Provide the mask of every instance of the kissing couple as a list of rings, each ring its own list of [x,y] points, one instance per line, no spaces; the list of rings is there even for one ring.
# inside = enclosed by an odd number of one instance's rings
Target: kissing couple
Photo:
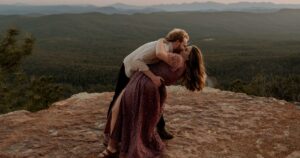
[[[107,158],[117,157],[124,158],[157,158],[161,157],[165,146],[162,140],[172,139],[173,137],[165,128],[165,121],[163,115],[163,106],[167,96],[166,86],[176,84],[178,80],[183,85],[190,91],[200,91],[205,87],[206,73],[202,53],[198,47],[193,45],[191,46],[188,45],[189,37],[188,33],[182,29],[175,28],[168,33],[164,38],[144,44],[135,50],[124,59],[119,74],[114,96],[109,107],[107,117],[107,121],[104,132],[106,149],[99,154],[98,157]]]

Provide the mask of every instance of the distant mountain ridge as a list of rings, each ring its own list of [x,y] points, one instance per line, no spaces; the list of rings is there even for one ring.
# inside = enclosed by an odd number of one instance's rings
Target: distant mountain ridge
[[[33,5],[29,5],[21,3],[9,5],[0,5],[0,15],[22,15],[26,14],[43,15],[55,14],[72,13],[78,13],[97,12],[107,14],[127,14],[142,13],[165,12],[195,11],[209,12],[230,11],[255,12],[272,12],[277,11],[281,9],[300,9],[300,4],[277,4],[269,2],[242,2],[226,4],[209,1],[207,2],[199,2],[176,4],[166,4],[147,6],[138,6],[119,3],[114,4],[102,7],[91,5],[47,5],[41,6]]]

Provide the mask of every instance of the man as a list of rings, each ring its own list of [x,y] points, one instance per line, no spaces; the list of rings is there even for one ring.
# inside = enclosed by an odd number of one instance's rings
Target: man
[[[126,56],[120,69],[117,83],[114,96],[112,101],[111,101],[107,116],[108,116],[116,99],[117,99],[122,90],[125,88],[134,72],[139,71],[143,72],[147,76],[153,81],[153,83],[159,87],[161,84],[161,80],[164,80],[159,76],[157,76],[150,71],[147,64],[152,64],[160,61],[160,54],[162,51],[158,45],[158,41],[154,41],[145,44],[141,46],[127,56]],[[167,42],[165,44],[165,48],[168,52],[172,52],[179,53],[187,47],[187,43],[189,39],[189,36],[185,30],[179,29],[176,28],[170,31],[165,38]],[[166,131],[165,127],[165,123],[163,115],[157,125],[157,131],[162,139],[166,140],[174,138],[170,133]]]

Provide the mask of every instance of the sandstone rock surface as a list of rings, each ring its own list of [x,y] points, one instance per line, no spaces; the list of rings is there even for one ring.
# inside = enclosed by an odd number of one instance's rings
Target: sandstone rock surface
[[[288,102],[271,98],[258,97],[210,88],[205,88],[203,92],[190,92],[179,86],[172,86],[168,88],[168,97],[165,107],[165,117],[167,124],[167,128],[175,135],[174,139],[166,142],[167,148],[164,154],[164,158],[300,158],[300,110],[298,106]],[[103,137],[102,132],[105,124],[106,112],[113,94],[112,92],[96,93],[87,93],[83,92],[72,96],[68,99],[54,103],[50,108],[34,113],[22,110],[0,115],[0,158],[94,158],[105,148],[102,144]]]

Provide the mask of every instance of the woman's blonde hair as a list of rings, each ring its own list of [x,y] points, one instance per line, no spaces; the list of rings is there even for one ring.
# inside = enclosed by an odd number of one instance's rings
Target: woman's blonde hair
[[[189,55],[188,60],[186,60],[186,64],[187,66],[182,79],[182,84],[189,90],[193,91],[197,90],[198,91],[202,90],[205,86],[205,81],[207,76],[206,73],[204,61],[203,56],[201,51],[198,47],[193,45],[191,51]]]
[[[189,39],[189,35],[188,34],[185,30],[177,28],[175,28],[169,32],[166,36],[165,39],[170,42],[177,42],[175,41],[179,40],[179,42],[183,42],[184,38],[185,38]]]

